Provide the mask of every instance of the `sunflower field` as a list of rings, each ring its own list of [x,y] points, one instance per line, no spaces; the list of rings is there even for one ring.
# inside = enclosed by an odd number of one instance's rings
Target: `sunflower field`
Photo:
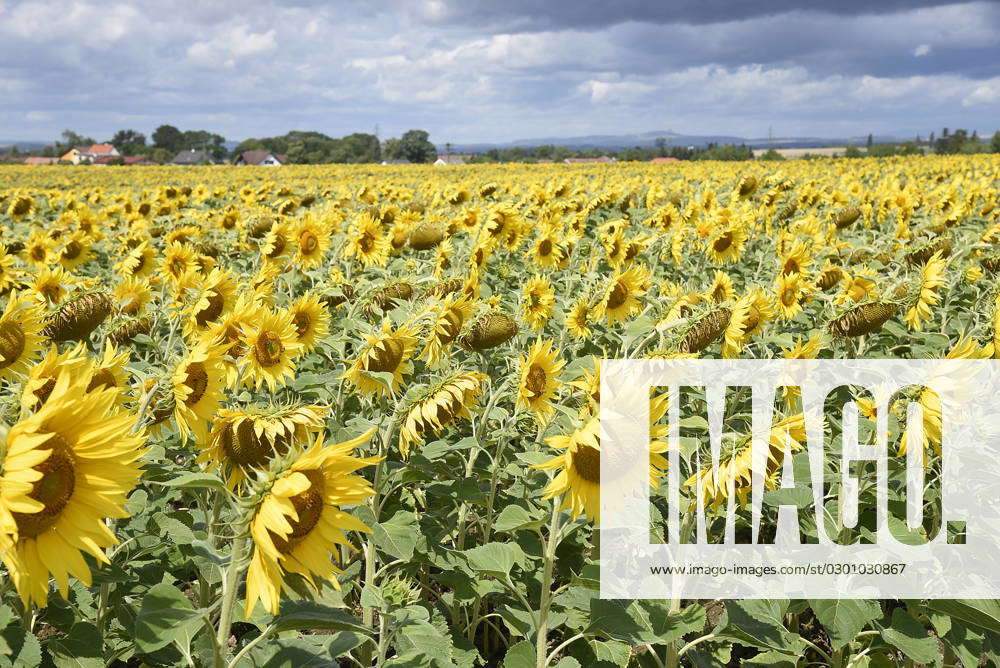
[[[323,666],[570,668],[598,666],[980,666],[1000,661],[1000,606],[995,601],[609,600],[599,598],[600,363],[607,358],[994,358],[1000,351],[1000,158],[987,156],[654,165],[344,166],[249,168],[0,167],[0,664],[7,666]],[[720,486],[694,455],[707,443],[707,425],[688,421],[681,447],[684,502],[701,499],[717,516],[734,489],[738,508],[747,504],[749,424],[729,423]],[[653,393],[651,407],[653,511],[663,506],[667,397]],[[793,391],[783,396],[774,430],[792,438],[794,457],[805,456],[802,411]],[[913,396],[924,408],[925,468],[940,467],[940,409],[932,396]],[[774,490],[785,450],[774,448],[766,484]],[[865,396],[847,396],[870,421],[876,408]],[[942,518],[928,511],[919,532],[935,534]],[[889,407],[898,437],[906,400]],[[651,533],[664,531],[655,511]]]

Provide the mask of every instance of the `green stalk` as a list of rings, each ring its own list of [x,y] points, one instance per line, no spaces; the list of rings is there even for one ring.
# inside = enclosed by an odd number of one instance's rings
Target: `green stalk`
[[[223,579],[223,588],[220,615],[217,634],[217,641],[220,651],[225,654],[231,629],[233,613],[240,576],[242,571],[244,551],[247,540],[245,536],[239,536],[234,539],[229,563]]]
[[[547,647],[548,615],[552,600],[552,593],[551,588],[555,554],[556,548],[559,542],[559,534],[560,530],[559,521],[560,514],[556,500],[552,500],[552,510],[547,539],[545,544],[542,585],[540,595],[540,603],[536,636],[536,668],[545,668],[547,661]]]

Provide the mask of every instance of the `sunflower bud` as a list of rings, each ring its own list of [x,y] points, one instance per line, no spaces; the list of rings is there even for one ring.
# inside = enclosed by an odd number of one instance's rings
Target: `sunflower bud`
[[[832,335],[840,337],[853,337],[871,333],[880,329],[888,320],[894,316],[898,309],[896,304],[888,302],[868,302],[854,307],[830,322],[828,329]]]
[[[115,306],[113,298],[109,294],[102,292],[94,292],[80,295],[65,303],[59,310],[49,317],[42,333],[51,340],[57,341],[84,340],[113,312]]]
[[[512,318],[500,311],[492,311],[482,316],[475,321],[466,334],[459,338],[459,343],[467,349],[484,350],[496,347],[513,338],[518,333],[518,325]]]

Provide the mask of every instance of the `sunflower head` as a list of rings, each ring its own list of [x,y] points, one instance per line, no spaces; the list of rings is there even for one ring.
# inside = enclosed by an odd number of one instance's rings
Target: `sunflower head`
[[[73,298],[61,306],[55,313],[48,317],[42,333],[52,341],[66,341],[86,339],[89,335],[115,311],[115,301],[108,293],[98,291],[84,293]]]
[[[486,376],[478,372],[459,372],[441,379],[422,390],[408,401],[402,413],[402,422],[399,433],[399,449],[404,458],[408,457],[410,450],[416,445],[424,442],[429,434],[439,434],[445,427],[460,418],[468,418],[471,411],[476,409]]]
[[[519,329],[515,320],[502,311],[493,310],[482,315],[473,322],[459,338],[459,342],[464,348],[481,351],[497,347],[510,340],[517,334]]]
[[[854,337],[872,333],[879,330],[887,321],[895,315],[899,308],[897,304],[887,301],[869,301],[852,307],[834,318],[828,325],[828,331],[833,335],[839,337]]]

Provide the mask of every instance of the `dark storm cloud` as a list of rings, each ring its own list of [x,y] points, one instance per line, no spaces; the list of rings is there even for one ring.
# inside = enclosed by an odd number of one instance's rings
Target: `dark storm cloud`
[[[959,4],[934,0],[836,0],[785,0],[766,2],[755,0],[627,0],[621,1],[595,0],[436,0],[423,3],[405,3],[418,16],[430,22],[463,24],[481,29],[502,31],[531,30],[554,30],[570,28],[595,29],[632,21],[656,24],[707,24],[772,16],[795,11],[806,11],[844,16],[875,15],[949,4]]]

